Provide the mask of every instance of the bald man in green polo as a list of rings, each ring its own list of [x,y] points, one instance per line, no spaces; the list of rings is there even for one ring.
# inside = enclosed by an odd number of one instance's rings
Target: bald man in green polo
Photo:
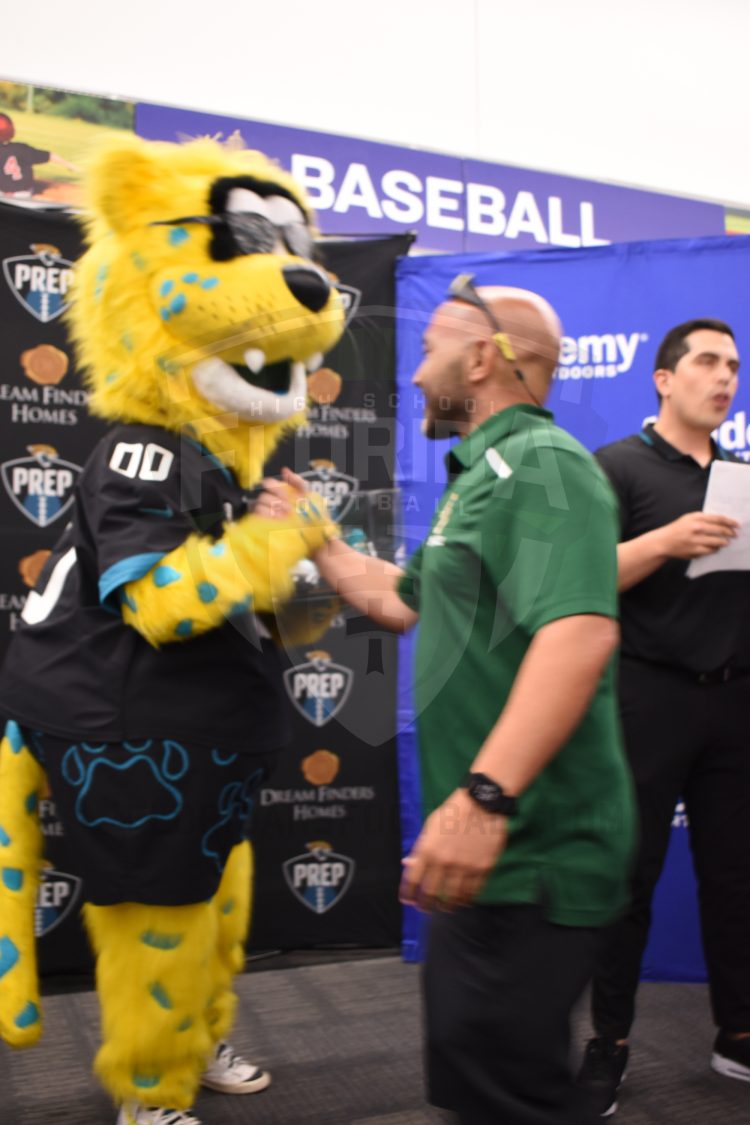
[[[633,844],[633,803],[617,718],[612,663],[617,641],[617,509],[613,493],[591,456],[542,408],[557,361],[561,329],[554,310],[539,295],[512,288],[475,289],[468,277],[458,277],[424,333],[424,358],[412,380],[425,396],[423,431],[427,438],[460,437],[447,456],[448,483],[429,533],[405,569],[359,554],[340,540],[329,542],[314,560],[335,591],[384,627],[403,632],[420,621],[414,673],[425,825],[404,865],[401,900],[432,913],[424,979],[429,1099],[466,1125],[582,1125],[591,1120],[569,1073],[568,1046],[570,1011],[592,973],[597,929],[614,919],[627,903],[626,875]],[[270,517],[284,515],[306,484],[288,471],[284,481],[268,481],[257,510]]]

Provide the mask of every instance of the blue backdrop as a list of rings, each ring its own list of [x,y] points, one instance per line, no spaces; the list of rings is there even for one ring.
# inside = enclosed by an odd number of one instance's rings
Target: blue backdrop
[[[504,284],[533,290],[549,300],[564,322],[561,358],[549,403],[558,422],[591,449],[636,431],[657,411],[651,374],[658,343],[669,328],[693,317],[716,317],[729,323],[735,331],[740,355],[750,356],[747,296],[750,291],[750,238],[717,238],[640,242],[581,249],[501,254],[470,254],[404,258],[397,269],[397,366],[399,441],[396,476],[403,493],[404,526],[407,551],[424,537],[443,486],[446,442],[427,442],[420,436],[421,396],[411,387],[411,378],[421,359],[421,337],[432,310],[444,299],[451,281],[458,273],[473,273],[478,285]],[[677,808],[668,860],[656,895],[652,933],[642,969],[646,979],[705,980],[684,809]],[[419,796],[410,691],[412,641],[407,637],[402,641],[399,694],[399,750],[404,848],[407,852],[420,827]],[[730,413],[718,434],[721,444],[750,460],[750,392],[741,386]],[[405,911],[403,952],[406,959],[419,959],[422,949],[422,924],[415,911]]]

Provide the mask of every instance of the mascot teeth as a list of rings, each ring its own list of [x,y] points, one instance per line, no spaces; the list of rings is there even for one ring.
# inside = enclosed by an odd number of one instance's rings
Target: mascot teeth
[[[257,374],[262,370],[266,362],[266,357],[264,352],[260,349],[248,349],[244,355],[247,366],[252,373]]]
[[[311,373],[318,369],[323,363],[323,355],[321,352],[317,352],[305,362],[305,367],[308,373]]]
[[[291,377],[288,391],[280,394],[245,381],[232,366],[218,357],[213,357],[197,363],[192,372],[194,384],[205,398],[223,411],[235,413],[246,422],[270,423],[282,421],[305,409],[306,401],[306,374],[304,364],[297,362],[290,363]],[[251,349],[245,356],[247,366],[256,375],[260,369],[253,366],[248,357],[255,363],[258,354],[263,355],[258,349]]]

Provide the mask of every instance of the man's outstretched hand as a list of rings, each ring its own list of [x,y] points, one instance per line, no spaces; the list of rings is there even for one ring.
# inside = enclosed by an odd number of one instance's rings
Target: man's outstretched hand
[[[253,509],[253,513],[264,518],[280,520],[286,518],[294,512],[297,506],[308,494],[309,488],[306,482],[302,477],[285,467],[282,471],[282,479],[266,478],[261,482],[261,490]]]
[[[434,908],[449,910],[468,904],[475,898],[505,847],[508,834],[506,817],[482,810],[463,789],[458,789],[428,818],[409,856],[403,860],[404,868],[400,890],[400,902],[428,911]]]

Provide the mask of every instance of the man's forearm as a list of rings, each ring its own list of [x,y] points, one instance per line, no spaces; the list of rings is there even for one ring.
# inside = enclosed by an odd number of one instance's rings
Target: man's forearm
[[[403,632],[414,626],[418,615],[406,606],[397,593],[397,584],[403,572],[392,563],[360,553],[340,540],[332,540],[314,555],[314,561],[322,576],[335,592],[348,603],[358,609],[384,628],[397,632]]]
[[[712,554],[728,545],[738,535],[739,523],[735,519],[714,513],[697,511],[687,513],[673,521],[635,538],[618,544],[618,588],[620,592],[626,591],[650,575],[670,558],[689,559],[697,558]]]
[[[653,573],[670,557],[666,549],[662,527],[617,545],[618,574],[618,591],[622,593],[633,587]]]
[[[485,773],[499,783],[511,795],[521,794],[563,746],[583,718],[606,666],[618,643],[619,629],[615,620],[597,615],[579,615],[553,621],[538,632],[526,653],[503,711],[481,749],[472,767],[476,771]]]

